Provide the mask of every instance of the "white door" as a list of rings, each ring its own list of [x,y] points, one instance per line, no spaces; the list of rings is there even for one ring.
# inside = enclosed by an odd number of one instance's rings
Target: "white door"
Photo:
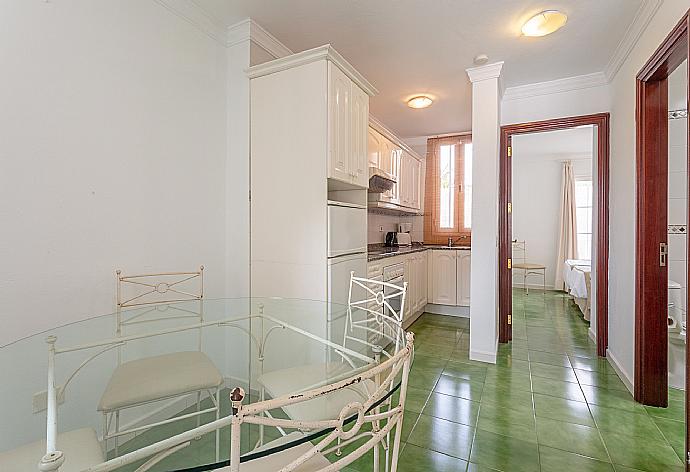
[[[429,273],[429,279],[430,303],[455,306],[457,301],[456,251],[450,250],[431,250],[431,265]]]
[[[358,186],[368,188],[368,151],[367,153],[368,134],[369,96],[355,84],[351,82],[352,93],[351,98],[351,122],[350,133],[351,141],[350,145],[351,149],[351,158],[350,169],[352,173],[352,183]]]
[[[470,289],[471,267],[471,250],[457,250],[457,305],[462,306],[470,306]]]
[[[328,68],[329,74],[329,128],[329,177],[335,179],[351,183],[350,154],[350,143],[351,87],[351,80],[336,66],[329,62]]]

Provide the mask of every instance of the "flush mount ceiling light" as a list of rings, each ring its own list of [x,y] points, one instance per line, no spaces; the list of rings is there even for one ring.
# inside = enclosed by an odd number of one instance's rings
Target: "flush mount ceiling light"
[[[555,10],[547,10],[539,13],[528,20],[522,27],[522,32],[524,36],[533,37],[541,37],[552,33],[564,26],[567,21],[567,16],[562,12]]]
[[[409,99],[407,102],[408,107],[415,109],[420,109],[428,107],[434,102],[429,96],[424,95],[420,95]]]

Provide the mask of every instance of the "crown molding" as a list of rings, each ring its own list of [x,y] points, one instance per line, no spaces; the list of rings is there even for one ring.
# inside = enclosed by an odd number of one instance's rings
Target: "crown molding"
[[[603,72],[596,72],[598,73],[587,74],[548,81],[512,87],[508,87],[505,91],[503,98],[505,100],[513,100],[531,97],[578,90],[595,87],[603,86],[608,84],[607,78]]]
[[[251,41],[259,46],[275,58],[281,58],[293,54],[292,50],[287,47],[260,25],[250,18],[247,18],[227,28],[227,37],[226,46],[228,48],[247,41]]]
[[[609,82],[613,80],[646,29],[652,19],[663,2],[663,0],[644,0],[639,8],[633,21],[629,26],[609,61],[604,71],[605,76]]]
[[[424,159],[417,152],[412,149],[407,141],[399,137],[379,120],[370,113],[369,118],[369,126],[386,138],[402,148],[404,150],[419,160]]]
[[[321,60],[327,60],[333,63],[337,66],[364,91],[370,96],[374,96],[378,93],[377,89],[334,49],[329,43],[322,46],[280,58],[248,68],[248,75],[250,79],[264,76]]]
[[[185,21],[192,25],[222,46],[226,46],[226,33],[225,28],[221,25],[210,15],[194,1],[180,0],[152,0]]]
[[[495,79],[499,78],[504,62],[498,62],[477,67],[465,69],[469,78],[472,83],[490,79]]]

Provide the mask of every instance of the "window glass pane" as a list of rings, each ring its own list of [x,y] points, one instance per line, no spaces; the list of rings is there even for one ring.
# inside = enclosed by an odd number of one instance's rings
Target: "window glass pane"
[[[440,228],[451,229],[454,227],[454,212],[455,164],[455,145],[442,145],[440,147],[439,160],[440,158],[439,167],[440,171],[439,175],[440,181],[440,200],[439,202],[440,216],[439,220]]]
[[[471,229],[472,213],[472,152],[473,150],[472,143],[468,143],[464,145],[464,191],[463,195],[464,199],[464,222],[463,224],[465,229]]]
[[[576,183],[576,206],[578,249],[578,258],[583,259],[591,259],[592,217],[592,180],[578,180]]]

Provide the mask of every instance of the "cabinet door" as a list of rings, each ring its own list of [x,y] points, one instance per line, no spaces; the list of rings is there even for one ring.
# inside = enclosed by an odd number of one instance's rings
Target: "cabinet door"
[[[388,139],[381,135],[380,157],[379,168],[387,172],[391,172],[392,163],[393,145]],[[392,197],[392,190],[388,190],[381,195],[384,200],[390,201]]]
[[[471,251],[467,250],[459,250],[457,253],[457,306],[470,306],[470,290],[471,268]]]
[[[400,204],[407,207],[411,206],[410,190],[411,178],[411,171],[412,173],[411,165],[412,157],[406,152],[402,150],[400,161],[400,169],[399,176],[400,174],[399,185],[399,198]]]
[[[421,162],[415,158],[411,158],[410,173],[410,183],[409,187],[410,197],[410,206],[415,209],[421,210],[421,183],[422,175],[421,177],[422,166]]]
[[[379,167],[381,151],[381,144],[382,138],[380,134],[373,129],[369,127],[368,132],[367,146],[368,162],[369,166]]]
[[[399,204],[400,202],[401,173],[401,158],[402,150],[396,147],[392,147],[391,158],[389,172],[396,177],[396,184],[394,184],[390,192],[390,202]]]
[[[428,301],[428,279],[427,275],[428,269],[428,255],[429,251],[425,251],[421,253],[420,260],[420,273],[419,288],[420,310],[424,309],[424,308]]]
[[[352,179],[350,165],[350,160],[351,94],[352,86],[351,81],[338,67],[329,62],[329,90],[328,94],[329,114],[329,140],[329,170],[328,177],[350,183]]]
[[[350,169],[352,173],[352,183],[361,187],[368,188],[368,151],[367,153],[368,134],[369,96],[355,84],[351,82],[352,91],[351,98],[351,124],[350,131],[351,141],[350,145],[351,149],[351,156]]]
[[[431,250],[430,289],[430,303],[455,306],[457,301],[457,296],[456,251],[450,250]]]
[[[405,322],[410,316],[413,310],[415,296],[415,284],[414,280],[415,278],[413,257],[408,257],[404,263],[404,268],[405,272],[404,277],[404,281],[407,282],[407,288],[403,318]]]

